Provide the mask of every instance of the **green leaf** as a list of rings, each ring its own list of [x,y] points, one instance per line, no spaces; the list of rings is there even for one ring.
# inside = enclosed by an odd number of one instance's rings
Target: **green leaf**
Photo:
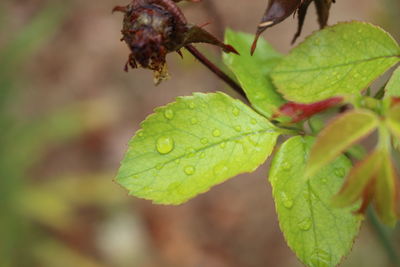
[[[304,172],[308,154],[314,141],[312,137],[293,137],[284,143],[274,157],[270,171],[270,181],[272,185],[276,208],[278,215],[281,229],[290,248],[295,252],[297,256],[305,265],[313,267],[328,266],[336,266],[352,247],[353,241],[359,230],[360,219],[352,214],[352,208],[334,208],[331,203],[332,196],[336,194],[343,182],[343,178],[351,167],[351,163],[344,155],[339,158],[322,170],[315,176],[308,180],[300,179]]]
[[[231,30],[227,30],[225,36],[225,42],[233,46],[241,55],[236,55],[231,53],[223,55],[224,62],[235,75],[243,88],[249,100],[255,109],[266,117],[271,117],[275,110],[285,102],[275,88],[269,75],[271,70],[281,59],[282,55],[274,50],[270,44],[263,39],[259,40],[258,49],[252,57],[250,54],[250,48],[255,36],[253,35],[235,32]]]
[[[391,109],[389,111],[386,122],[387,125],[392,134],[398,138],[399,141],[400,139],[400,104],[397,104]]]
[[[367,23],[357,22],[341,23],[334,26],[326,28],[313,34],[302,43],[291,51],[289,55],[284,58],[273,71],[271,75],[274,83],[285,98],[292,101],[309,103],[319,101],[333,96],[357,93],[366,88],[378,77],[395,64],[400,61],[400,47],[392,37],[380,28]]]
[[[328,125],[325,129],[321,131],[311,152],[306,171],[306,176],[312,176],[324,166],[329,163],[359,140],[372,132],[379,125],[379,119],[375,114],[367,110],[353,110],[341,115]]]
[[[240,173],[254,171],[270,155],[279,135],[279,130],[263,117],[241,102],[222,93],[204,94],[197,93],[193,96],[177,98],[177,101],[164,107],[159,108],[142,123],[142,128],[130,142],[129,147],[118,174],[117,181],[133,195],[142,198],[152,200],[156,203],[169,204],[180,204],[197,195],[207,191],[213,186],[219,184]]]
[[[391,77],[388,83],[385,88],[386,93],[385,96],[386,97],[400,97],[400,67],[398,67],[394,72]]]

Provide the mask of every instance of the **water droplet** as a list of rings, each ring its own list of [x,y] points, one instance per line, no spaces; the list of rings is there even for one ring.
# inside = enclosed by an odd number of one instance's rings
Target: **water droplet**
[[[212,133],[212,134],[214,137],[218,137],[221,136],[221,131],[218,129],[214,129]]]
[[[307,231],[310,230],[311,226],[312,226],[312,222],[310,218],[307,218],[305,219],[298,224],[299,228],[303,231]]]
[[[254,136],[249,135],[247,138],[248,140],[253,146],[258,147],[259,143],[258,145],[258,142]]]
[[[292,168],[292,164],[288,162],[284,162],[282,165],[283,170],[287,171],[291,169]]]
[[[345,170],[342,168],[339,168],[335,169],[335,175],[341,177],[342,179],[345,175]]]
[[[241,126],[236,126],[234,127],[235,131],[240,132],[242,130]]]
[[[144,135],[143,131],[142,130],[138,132],[137,135],[139,137],[143,137]]]
[[[161,170],[164,166],[164,164],[163,163],[159,163],[156,165],[156,169],[159,170]]]
[[[198,120],[195,118],[191,118],[190,122],[191,122],[192,125],[194,125],[198,123]]]
[[[166,109],[164,112],[164,114],[165,118],[169,120],[173,119],[174,115],[174,111],[170,109]]]
[[[193,109],[197,106],[195,104],[191,102],[190,104],[189,102],[189,108],[192,109]]]
[[[205,152],[203,152],[200,154],[200,158],[205,158],[206,155]]]
[[[161,154],[167,154],[171,152],[174,148],[174,141],[171,137],[167,137],[163,136],[159,138],[158,138],[156,143],[156,147],[157,151]]]
[[[214,173],[217,177],[218,176],[222,174],[228,170],[228,167],[223,163],[219,163],[221,164],[217,164],[214,168],[213,171],[214,169]]]
[[[206,138],[202,138],[201,141],[201,143],[205,145],[206,144],[208,144],[209,140]]]
[[[186,157],[189,158],[194,157],[196,155],[196,151],[193,147],[190,147],[186,148]]]
[[[251,124],[256,125],[257,124],[257,120],[255,119],[251,119],[250,123],[251,121]]]
[[[239,116],[240,112],[240,110],[236,107],[234,108],[233,108],[232,112],[234,116]]]
[[[180,162],[180,159],[176,159],[175,162],[177,164],[181,163]]]
[[[133,177],[132,175],[132,179],[138,179],[140,177],[138,175],[134,175]]]
[[[193,175],[195,172],[195,167],[191,165],[189,165],[185,167],[184,170],[185,174],[189,175]]]
[[[226,146],[226,142],[222,142],[219,146],[220,146],[220,148],[224,149]]]
[[[285,208],[291,209],[292,208],[294,204],[293,200],[289,197],[288,197],[286,193],[282,192],[281,195],[282,202]]]
[[[332,266],[331,261],[332,259],[330,254],[325,251],[321,249],[318,249],[314,251],[311,256],[311,260],[312,266],[323,267],[327,267]]]

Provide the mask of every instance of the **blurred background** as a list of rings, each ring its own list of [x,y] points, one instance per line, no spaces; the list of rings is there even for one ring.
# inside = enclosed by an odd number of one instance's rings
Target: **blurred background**
[[[185,54],[183,60],[173,53],[168,57],[171,79],[155,88],[151,71],[135,70],[125,74],[123,67],[130,51],[119,41],[122,18],[121,14],[110,14],[114,5],[125,5],[129,1],[0,0],[0,267],[11,267],[130,266],[215,267],[302,266],[286,245],[279,228],[269,185],[266,181],[268,163],[250,175],[242,175],[179,207],[154,206],[149,202],[126,196],[127,192],[112,181],[116,173],[128,142],[143,120],[155,107],[166,104],[179,95],[220,90],[236,95],[189,55]],[[201,25],[210,22],[207,29],[222,38],[224,28],[229,27],[238,31],[253,32],[267,4],[266,0],[205,0],[198,4],[183,4],[182,7],[190,22]],[[330,22],[357,20],[370,21],[383,27],[400,41],[400,0],[338,0],[333,7]],[[368,221],[363,226],[352,252],[341,266],[392,266],[386,251]],[[290,48],[290,41],[295,31],[297,21],[290,18],[283,23],[267,31],[264,35],[280,52],[287,52]],[[221,64],[219,50],[207,45],[197,46],[216,63]],[[317,28],[313,7],[309,12],[302,38]],[[391,238],[396,250],[400,245],[400,229],[390,230]]]

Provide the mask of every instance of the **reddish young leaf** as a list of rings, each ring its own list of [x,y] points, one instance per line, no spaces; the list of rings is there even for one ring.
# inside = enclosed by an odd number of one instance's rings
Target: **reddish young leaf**
[[[363,160],[357,163],[356,165],[350,172],[345,183],[339,193],[334,197],[333,202],[336,205],[340,207],[345,207],[354,204],[357,200],[361,199],[365,200],[363,206],[367,206],[369,202],[369,198],[371,191],[371,185],[373,185],[376,175],[378,171],[381,166],[382,160],[382,154],[378,151],[374,151]],[[363,207],[360,208],[363,210]]]
[[[316,114],[333,107],[338,105],[343,101],[343,97],[333,97],[322,101],[309,104],[305,104],[292,102],[288,102],[280,107],[278,112],[274,116],[274,118],[285,116],[290,117],[292,122],[295,123],[307,119]]]
[[[400,104],[396,104],[398,105],[393,106],[389,111],[386,122],[387,125],[392,134],[399,140],[400,140]]]
[[[380,169],[378,170],[377,177],[375,184],[374,204],[378,214],[382,221],[388,225],[393,226],[395,225],[399,216],[399,188],[398,179],[389,151],[385,151],[382,156],[381,165]]]

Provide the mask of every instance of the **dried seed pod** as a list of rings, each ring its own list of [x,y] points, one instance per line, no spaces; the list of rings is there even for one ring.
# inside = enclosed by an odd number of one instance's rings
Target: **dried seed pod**
[[[320,29],[326,26],[328,20],[331,4],[335,2],[334,0],[270,0],[267,8],[257,29],[256,36],[251,49],[251,54],[253,54],[256,48],[257,42],[259,37],[266,29],[275,25],[281,22],[291,15],[297,11],[298,17],[298,27],[297,31],[294,36],[292,43],[294,43],[301,33],[302,29],[309,5],[314,1],[316,7]]]
[[[135,0],[126,6],[118,6],[113,9],[113,12],[117,11],[125,13],[123,24],[122,35],[122,40],[126,42],[131,51],[124,70],[128,71],[129,67],[135,68],[141,67],[153,70],[155,83],[158,84],[168,77],[166,62],[166,55],[171,52],[176,52],[180,53],[180,49],[191,43],[209,43],[220,47],[227,52],[236,52],[233,47],[224,44],[212,35],[200,27],[194,25],[188,24],[184,15],[175,3],[181,0]],[[192,0],[193,3],[199,0]]]

